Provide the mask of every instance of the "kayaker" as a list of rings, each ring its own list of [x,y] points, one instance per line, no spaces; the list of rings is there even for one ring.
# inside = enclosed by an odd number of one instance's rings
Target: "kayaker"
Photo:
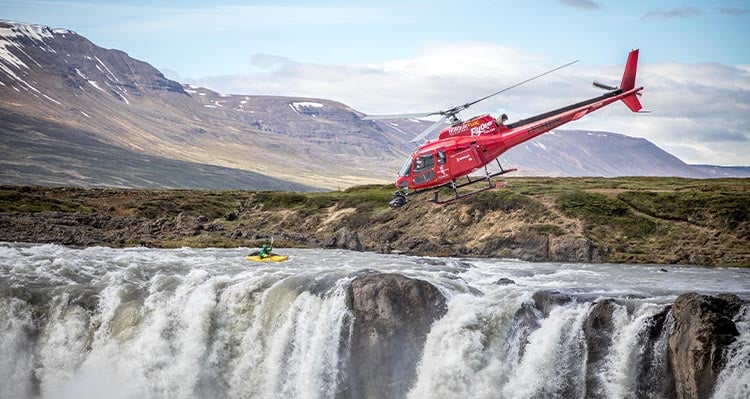
[[[267,257],[270,256],[272,249],[269,245],[264,244],[258,254],[262,259]]]

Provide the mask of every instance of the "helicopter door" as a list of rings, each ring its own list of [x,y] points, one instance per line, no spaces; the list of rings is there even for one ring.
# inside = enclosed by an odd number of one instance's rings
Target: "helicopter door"
[[[475,148],[473,147],[451,154],[448,158],[448,164],[451,174],[458,176],[468,173],[481,166],[482,164],[481,160]]]
[[[414,177],[412,180],[412,184],[418,185],[432,181],[435,177],[433,170],[434,162],[434,154],[423,154],[425,155],[420,155],[415,158],[413,172]]]

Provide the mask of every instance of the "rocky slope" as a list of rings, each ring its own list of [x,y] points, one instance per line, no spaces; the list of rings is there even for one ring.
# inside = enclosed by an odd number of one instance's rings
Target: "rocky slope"
[[[661,263],[750,266],[750,183],[747,179],[695,180],[656,178],[595,179],[591,178],[515,178],[503,189],[484,193],[442,208],[418,199],[395,211],[386,207],[393,188],[386,186],[366,186],[339,192],[305,194],[276,192],[86,189],[25,187],[4,187],[0,193],[0,241],[51,242],[71,245],[228,246],[254,246],[273,236],[277,245],[345,248],[355,250],[410,253],[434,256],[468,256],[509,257],[535,261]]]

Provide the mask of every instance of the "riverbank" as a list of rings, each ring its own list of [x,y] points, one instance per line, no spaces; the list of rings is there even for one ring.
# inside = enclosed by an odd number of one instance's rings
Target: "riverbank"
[[[155,190],[102,188],[0,187],[0,241],[55,243],[78,246],[229,247],[254,247],[274,237],[276,247],[324,247],[433,256],[510,257],[533,261],[683,264],[750,267],[750,179],[602,178],[510,178],[506,188],[485,192],[452,205],[437,206],[425,201],[426,197],[414,199],[398,211],[386,206],[394,189],[390,186],[361,186],[338,192],[306,193],[196,190]]]

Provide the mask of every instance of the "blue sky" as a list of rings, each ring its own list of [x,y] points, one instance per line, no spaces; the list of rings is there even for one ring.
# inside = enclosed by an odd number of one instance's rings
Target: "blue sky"
[[[630,115],[624,109],[603,110],[569,127],[618,132],[651,140],[689,163],[750,164],[750,55],[750,4],[747,0],[705,1],[654,1],[554,0],[449,2],[445,1],[191,1],[0,1],[0,18],[71,29],[103,47],[119,49],[156,67],[180,82],[206,86],[224,93],[305,96],[335,99],[366,113],[396,113],[437,110],[488,94],[540,71],[579,58],[581,63],[482,105],[476,112],[509,112],[522,117],[598,94],[589,84],[592,78],[617,83],[628,50],[641,48],[639,83],[647,87],[642,101],[653,115]]]
[[[581,58],[591,63],[613,63],[619,61],[624,50],[640,46],[645,62],[715,62],[731,64],[750,64],[750,1],[602,1],[584,0],[476,1],[467,3],[451,1],[227,1],[25,1],[0,1],[0,18],[72,29],[103,47],[121,49],[160,68],[172,69],[182,76],[201,76],[245,72],[251,67],[250,58],[254,53],[278,55],[312,63],[355,63],[384,61],[414,55],[425,43],[479,41],[513,46],[559,58]]]

